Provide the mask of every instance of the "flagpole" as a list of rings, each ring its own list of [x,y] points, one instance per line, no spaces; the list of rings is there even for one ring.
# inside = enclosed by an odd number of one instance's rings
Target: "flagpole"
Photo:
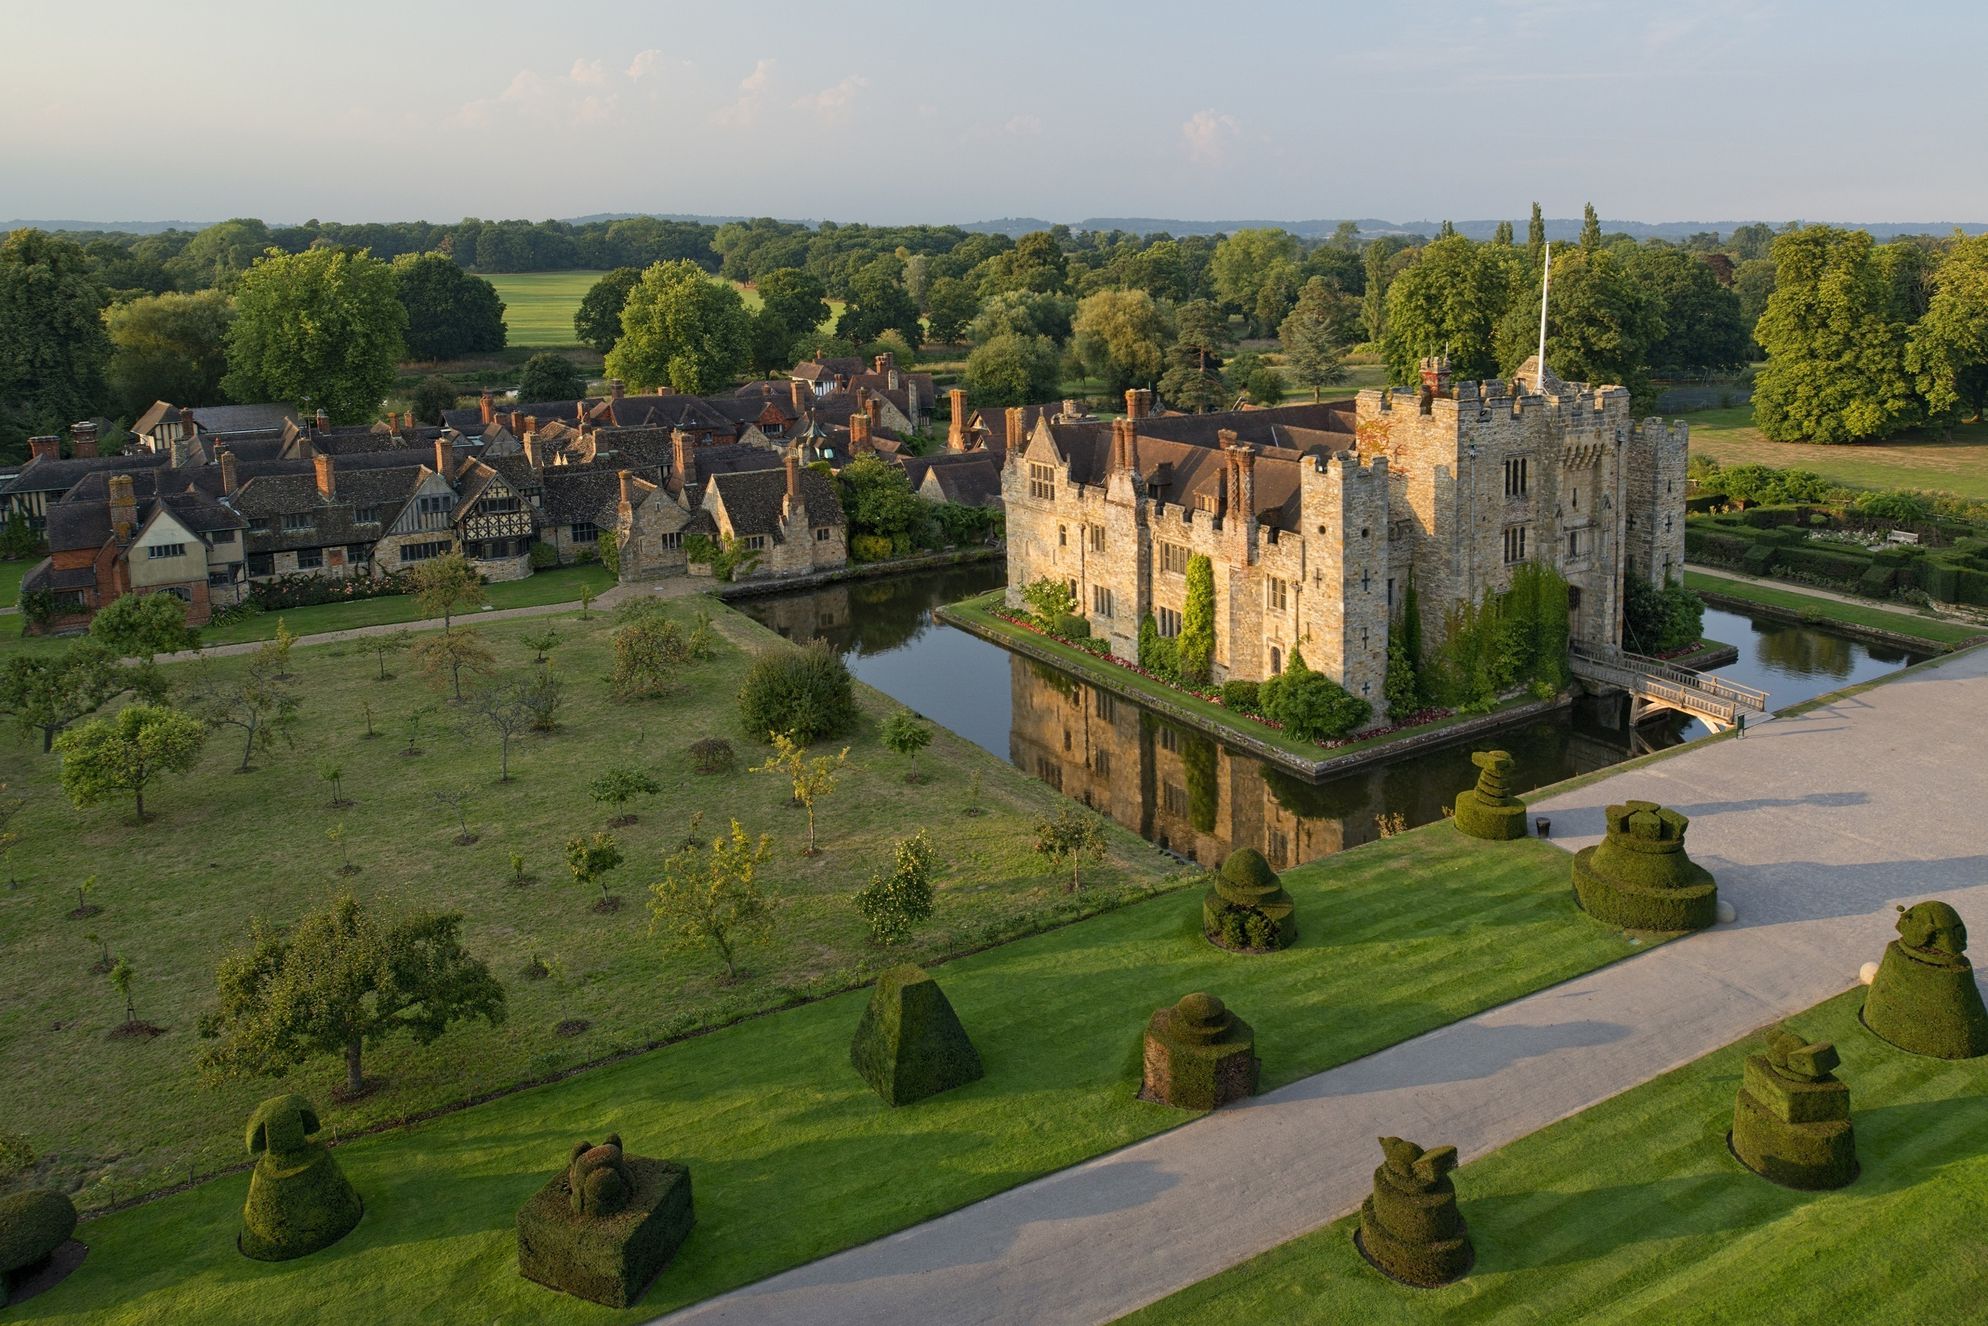
[[[1541,394],[1545,393],[1546,361],[1547,302],[1550,283],[1551,242],[1545,242],[1544,247],[1544,262],[1535,389]]]

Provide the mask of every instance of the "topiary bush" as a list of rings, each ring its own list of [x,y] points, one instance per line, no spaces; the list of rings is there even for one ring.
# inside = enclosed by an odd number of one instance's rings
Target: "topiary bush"
[[[1286,948],[1297,939],[1294,902],[1281,885],[1280,879],[1257,850],[1245,847],[1231,853],[1216,874],[1213,886],[1204,894],[1203,931],[1212,940],[1234,949],[1268,950]]]
[[[1261,701],[1259,684],[1251,680],[1232,680],[1224,683],[1220,690],[1221,702],[1224,708],[1251,715],[1261,715]]]
[[[879,976],[851,1045],[851,1062],[862,1077],[891,1106],[905,1105],[980,1079],[984,1072],[982,1061],[950,1003],[936,982],[918,967],[907,964],[890,968]]]
[[[825,641],[817,640],[798,650],[777,650],[755,660],[737,697],[741,722],[747,734],[762,742],[773,733],[784,733],[803,746],[843,732],[853,725],[857,713],[850,674],[842,659]]]
[[[1090,622],[1085,617],[1074,614],[1065,614],[1056,618],[1049,629],[1053,634],[1069,639],[1075,640],[1088,638],[1091,634]]]
[[[72,1237],[78,1221],[77,1213],[69,1197],[53,1191],[31,1190],[0,1196],[0,1306],[5,1306],[18,1284],[36,1271]]]
[[[1581,907],[1600,921],[1626,929],[1674,932],[1705,928],[1716,922],[1716,884],[1711,874],[1691,861],[1683,850],[1688,817],[1650,802],[1632,801],[1606,808],[1606,835],[1603,843],[1580,850],[1573,862],[1573,885]]]
[[[1391,1278],[1414,1287],[1431,1288],[1452,1282],[1468,1272],[1475,1258],[1449,1173],[1457,1164],[1456,1148],[1448,1146],[1427,1149],[1394,1136],[1379,1139],[1386,1160],[1374,1173],[1374,1191],[1363,1203],[1355,1244],[1368,1261]]]
[[[1282,673],[1260,684],[1259,692],[1262,715],[1301,740],[1335,740],[1356,730],[1372,716],[1372,706],[1366,701],[1353,696],[1328,677],[1309,668],[1298,649],[1293,649]]]
[[[1965,924],[1949,903],[1930,901],[1899,909],[1898,938],[1889,943],[1867,993],[1861,1016],[1866,1027],[1886,1042],[1912,1053],[1947,1059],[1966,1059],[1988,1054],[1988,1017],[1970,960],[1965,957],[1967,938]]]
[[[1454,807],[1453,821],[1458,829],[1469,836],[1494,841],[1515,840],[1526,836],[1525,803],[1511,794],[1511,775],[1516,763],[1509,753],[1500,750],[1473,752],[1471,759],[1480,771],[1474,788],[1458,794]]]
[[[307,1099],[293,1094],[266,1098],[250,1116],[245,1145],[258,1158],[252,1173],[237,1246],[244,1255],[262,1261],[284,1261],[304,1256],[336,1243],[354,1228],[362,1215],[362,1202],[343,1174],[331,1152],[321,1143],[310,1140],[321,1126],[314,1108]]]
[[[1734,1156],[1755,1173],[1784,1186],[1807,1190],[1833,1189],[1851,1183],[1857,1172],[1848,1086],[1832,1074],[1841,1061],[1832,1043],[1813,1042],[1785,1025],[1771,1033],[1766,1052],[1746,1058],[1729,1140]]]
[[[619,1135],[610,1135],[601,1146],[582,1141],[573,1146],[566,1169],[552,1177],[517,1213],[519,1273],[526,1279],[604,1306],[624,1308],[638,1301],[690,1232],[695,1222],[690,1175],[686,1167],[669,1161],[625,1155]]]
[[[1261,1064],[1255,1055],[1253,1028],[1225,1008],[1222,1000],[1206,993],[1195,993],[1152,1014],[1144,1036],[1141,1098],[1183,1109],[1209,1110],[1256,1093]]]

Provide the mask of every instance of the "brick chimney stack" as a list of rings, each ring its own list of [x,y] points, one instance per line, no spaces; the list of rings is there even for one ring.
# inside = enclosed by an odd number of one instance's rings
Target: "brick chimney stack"
[[[1149,416],[1151,404],[1151,390],[1144,388],[1128,389],[1125,396],[1126,404],[1126,416],[1135,421],[1142,420]]]
[[[864,409],[869,419],[872,430],[880,427],[881,419],[881,407],[882,401],[877,396],[869,396],[864,403]]]
[[[624,379],[615,378],[608,381],[610,398],[615,401],[624,399],[625,389]]]
[[[1005,438],[1007,449],[1011,452],[1019,451],[1023,445],[1024,433],[1024,409],[1018,406],[1009,406],[1005,412]]]
[[[674,468],[680,491],[687,491],[697,483],[697,467],[694,438],[680,428],[672,431],[671,437],[674,459]]]
[[[1115,470],[1131,470],[1132,439],[1134,432],[1134,422],[1127,418],[1111,420],[1112,447],[1111,452],[1111,468]]]
[[[334,464],[332,457],[319,453],[314,459],[314,465],[317,491],[325,501],[336,500],[336,486]]]
[[[28,444],[32,458],[58,459],[60,454],[61,444],[59,436],[51,435],[28,438]]]
[[[130,539],[136,524],[136,504],[133,479],[129,474],[118,474],[110,477],[108,483],[110,520],[117,539],[121,542]]]
[[[784,461],[786,485],[786,514],[790,516],[800,504],[799,483],[800,462],[797,449],[788,449]]]
[[[479,392],[479,410],[482,423],[487,425],[493,422],[495,416],[494,401],[494,393],[490,388],[486,387]]]
[[[328,431],[332,425],[326,409],[318,408],[315,414],[315,427],[320,431]]]
[[[948,450],[963,453],[970,446],[966,429],[968,420],[967,392],[961,388],[951,388],[948,393],[950,419],[948,434]]]
[[[789,379],[791,409],[798,416],[805,413],[807,409],[806,397],[808,393],[808,384],[798,378]]]
[[[434,461],[436,472],[446,480],[453,481],[454,475],[454,459],[452,443],[444,436],[437,436],[434,442]]]
[[[217,456],[223,496],[234,493],[238,489],[237,474],[237,460],[232,450],[221,450]]]
[[[513,436],[521,438],[525,431],[524,417],[521,411],[513,410],[508,413],[507,429]]]
[[[871,441],[871,420],[867,411],[857,411],[851,414],[848,423],[850,446],[852,453],[867,447]]]
[[[99,455],[98,430],[95,421],[80,421],[71,425],[70,430],[72,455],[81,458],[95,457]]]
[[[535,469],[540,468],[542,464],[536,433],[528,430],[520,440],[523,455],[528,465]]]
[[[634,477],[630,471],[624,469],[617,472],[618,490],[618,510],[624,518],[632,515],[634,500]]]
[[[534,415],[526,415],[524,421],[524,434],[531,434],[536,432],[538,427],[537,417]]]

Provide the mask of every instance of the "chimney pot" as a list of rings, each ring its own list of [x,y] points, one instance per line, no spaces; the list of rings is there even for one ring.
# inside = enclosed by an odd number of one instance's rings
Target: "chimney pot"
[[[1141,420],[1147,417],[1150,409],[1151,393],[1149,389],[1137,388],[1126,391],[1126,416],[1134,420]]]
[[[611,399],[618,401],[624,399],[625,387],[624,381],[619,378],[609,379],[608,385]]]
[[[452,482],[454,477],[453,448],[447,436],[437,436],[434,441],[434,453],[435,469],[444,479]]]
[[[97,426],[94,421],[79,421],[70,427],[72,455],[78,457],[96,457],[99,453]]]
[[[136,522],[136,505],[133,478],[128,474],[118,474],[110,477],[108,483],[110,518],[116,537],[121,541],[128,540],[132,535]]]
[[[59,458],[61,444],[59,436],[46,435],[30,438],[28,443],[32,457],[46,457],[52,459]]]
[[[323,431],[329,430],[331,423],[328,413],[322,408],[318,408],[315,414],[315,425],[318,430]]]
[[[495,415],[494,404],[494,393],[490,388],[484,387],[479,394],[479,410],[482,422],[487,425],[493,421]]]
[[[525,431],[523,412],[512,410],[508,416],[508,431],[515,437],[522,437]]]

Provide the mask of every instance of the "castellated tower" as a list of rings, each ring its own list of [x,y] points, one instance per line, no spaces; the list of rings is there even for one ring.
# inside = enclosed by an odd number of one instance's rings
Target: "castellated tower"
[[[1637,422],[1631,429],[1627,446],[1625,567],[1652,584],[1663,585],[1682,575],[1685,560],[1684,537],[1684,501],[1687,488],[1688,426],[1681,421],[1668,423],[1654,417]]]
[[[1390,495],[1389,461],[1383,455],[1364,463],[1356,454],[1344,452],[1328,456],[1308,455],[1301,463],[1302,541],[1306,564],[1302,595],[1304,656],[1308,666],[1338,680],[1347,691],[1383,711],[1390,609],[1387,586],[1393,576],[1388,538]]]

